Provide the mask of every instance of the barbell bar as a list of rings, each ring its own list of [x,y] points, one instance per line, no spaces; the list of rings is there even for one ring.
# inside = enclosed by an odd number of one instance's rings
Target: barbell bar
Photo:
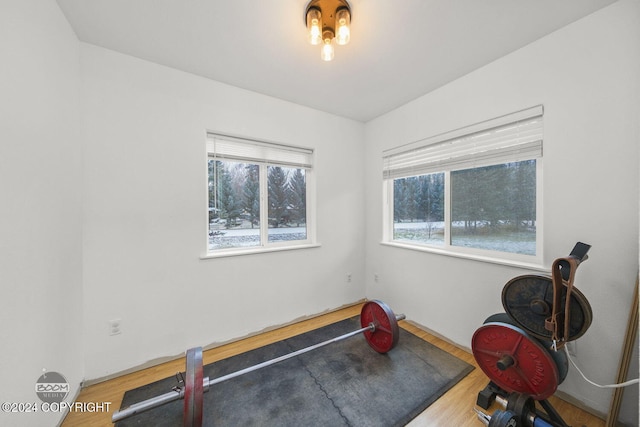
[[[344,340],[362,333],[368,343],[376,352],[384,354],[396,346],[399,338],[399,328],[397,322],[406,318],[404,314],[396,315],[384,302],[377,300],[372,300],[365,303],[362,308],[360,318],[361,328],[337,337],[231,373],[214,379],[203,378],[202,347],[190,348],[186,353],[186,369],[183,387],[176,388],[172,391],[131,405],[126,408],[114,412],[112,419],[114,423],[174,401],[184,399],[183,422],[185,426],[202,426],[203,393],[209,390],[210,386],[278,363],[325,346]]]

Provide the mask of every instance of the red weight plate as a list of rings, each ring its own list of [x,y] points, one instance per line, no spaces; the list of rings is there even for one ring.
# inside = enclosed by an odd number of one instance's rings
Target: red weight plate
[[[185,390],[184,395],[183,425],[186,427],[201,427],[203,418],[203,372],[202,347],[188,349],[186,356]]]
[[[559,383],[558,369],[554,360],[546,349],[536,340],[532,338],[516,326],[498,322],[491,322],[485,324],[474,333],[472,340],[472,349],[474,357],[482,370],[492,381],[507,392],[517,392],[527,394],[536,400],[544,400],[551,396],[556,390]]]
[[[391,350],[397,345],[399,337],[399,326],[395,315],[391,309],[383,302],[377,300],[373,300],[365,303],[362,308],[360,318],[361,325],[363,328],[373,324],[375,328],[375,331],[367,330],[362,332],[370,346],[376,351],[380,353],[385,353]]]
[[[552,341],[541,340],[533,334],[528,334],[533,336],[530,338],[536,339],[548,352],[555,363],[558,370],[558,384],[562,384],[568,375],[569,365],[568,357],[564,351],[556,351],[552,350]],[[488,317],[485,321],[484,324],[492,322],[497,322],[504,323],[518,327],[522,327],[505,313],[498,313]],[[522,328],[527,332],[526,328]]]

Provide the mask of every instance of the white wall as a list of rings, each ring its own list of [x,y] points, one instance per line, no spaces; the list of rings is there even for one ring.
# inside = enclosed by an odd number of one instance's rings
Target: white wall
[[[640,103],[640,1],[623,0],[570,25],[367,124],[365,131],[366,148],[365,180],[367,223],[366,234],[367,294],[380,296],[411,319],[466,347],[470,347],[471,336],[487,316],[502,310],[500,297],[502,288],[511,277],[531,273],[521,269],[379,245],[382,235],[382,203],[381,154],[383,150],[539,104],[544,104],[544,262],[549,267],[554,258],[566,256],[578,240],[591,244],[590,259],[578,269],[576,285],[589,300],[593,309],[593,323],[585,335],[577,341],[577,362],[592,379],[601,383],[611,383],[615,377],[634,284],[638,269],[638,159]],[[600,412],[607,413],[611,392],[588,386],[572,368],[560,389]],[[379,273],[380,282],[373,281],[374,273]]]
[[[208,80],[90,45],[81,44],[84,158],[84,261],[86,377],[93,380],[143,364],[158,357],[177,355],[192,346],[221,342],[360,300],[365,295],[364,268],[363,124]],[[203,260],[207,222],[205,133],[207,129],[250,137],[316,148],[317,214],[319,248]],[[108,335],[108,320],[122,318],[122,335]],[[347,283],[346,274],[352,273],[352,283]]]
[[[13,0],[1,2],[0,13],[0,192],[2,199],[0,229],[0,283],[2,307],[0,311],[0,376],[3,381],[2,402],[39,402],[34,386],[44,369],[62,374],[71,386],[71,399],[77,392],[83,375],[81,260],[81,148],[79,136],[79,56],[78,41],[56,3],[50,0]],[[55,425],[64,414],[40,412],[36,414],[0,413],[0,425]]]
[[[55,3],[48,0],[16,0],[3,3],[0,12],[0,186],[3,199],[0,232],[0,281],[3,292],[0,365],[6,401],[34,401],[34,385],[43,368],[64,374],[76,393],[80,380],[102,378],[162,356],[178,355],[190,346],[219,342],[355,301],[366,295],[386,300],[395,310],[465,346],[486,316],[500,310],[500,291],[506,281],[525,270],[381,246],[381,150],[540,103],[545,105],[544,207],[546,264],[566,253],[578,239],[592,244],[591,258],[578,271],[577,285],[594,307],[594,323],[578,344],[578,361],[596,382],[613,381],[638,263],[638,173],[640,41],[638,0],[623,0],[365,125],[79,43]],[[203,261],[206,199],[204,132],[208,129],[317,148],[319,248]],[[582,382],[573,370],[560,389],[605,413],[611,392],[595,390]],[[2,413],[1,425],[55,425],[59,413],[19,417]],[[107,321],[122,318],[122,335],[108,336]],[[566,195],[557,186],[575,182],[575,191]]]

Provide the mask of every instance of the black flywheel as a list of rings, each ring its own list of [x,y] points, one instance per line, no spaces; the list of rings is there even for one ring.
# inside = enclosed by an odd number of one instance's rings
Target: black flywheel
[[[502,292],[502,304],[507,314],[522,328],[531,335],[542,340],[552,340],[552,331],[545,329],[545,320],[552,315],[554,296],[553,282],[550,277],[535,275],[524,275],[513,278],[505,285]],[[592,311],[590,305],[585,297],[577,288],[573,287],[570,296],[570,311],[569,334],[565,341],[572,341],[583,335],[592,323]],[[566,283],[563,285],[561,303],[562,309],[558,311],[563,313],[566,303]]]

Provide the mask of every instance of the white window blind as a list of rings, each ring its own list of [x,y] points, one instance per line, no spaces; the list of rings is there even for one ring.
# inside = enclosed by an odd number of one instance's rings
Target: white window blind
[[[253,163],[262,163],[308,169],[312,168],[313,164],[313,149],[298,147],[275,143],[258,141],[212,133],[207,133],[207,150],[209,155],[217,159],[235,160]]]
[[[391,149],[383,152],[383,179],[390,179],[485,166],[496,164],[534,159],[542,156],[543,117],[543,105],[531,108],[432,137]]]

